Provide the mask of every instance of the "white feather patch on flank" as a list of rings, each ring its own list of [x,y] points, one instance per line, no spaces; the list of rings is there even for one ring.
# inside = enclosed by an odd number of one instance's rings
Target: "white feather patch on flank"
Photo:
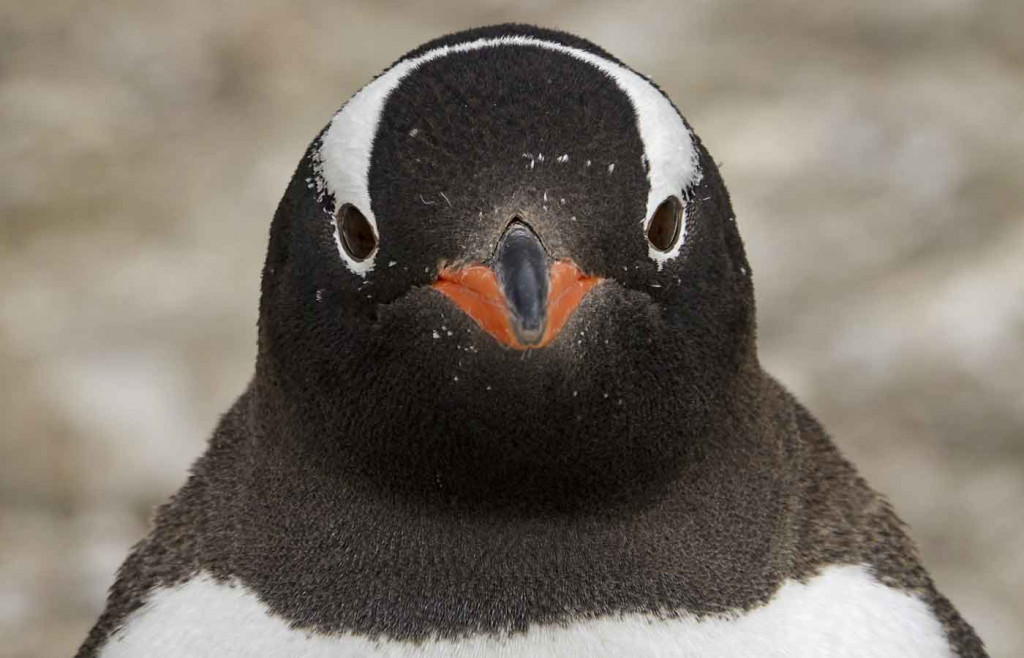
[[[368,178],[373,144],[387,98],[406,76],[425,63],[452,54],[494,47],[535,47],[561,53],[592,65],[610,77],[632,102],[648,168],[647,176],[650,185],[645,214],[640,227],[646,236],[647,224],[658,206],[668,195],[678,195],[700,180],[698,157],[691,134],[670,101],[645,78],[617,63],[584,50],[527,36],[509,36],[482,39],[436,48],[416,57],[400,61],[360,90],[335,114],[323,136],[314,166],[323,186],[334,198],[337,208],[346,203],[352,203],[364,214],[376,234],[382,239],[369,195]],[[353,273],[363,276],[373,268],[374,256],[360,262],[350,258],[338,243],[339,253],[343,261]],[[685,239],[685,216],[682,234],[672,250],[664,253],[650,247],[648,255],[660,265],[676,256]],[[544,161],[539,153],[536,160]]]
[[[252,656],[300,658],[439,658],[449,656],[468,658],[575,658],[581,656],[592,658],[818,658],[825,655],[831,658],[944,658],[953,656],[941,626],[921,599],[878,582],[863,565],[831,566],[806,583],[787,581],[767,604],[744,613],[699,618],[690,615],[659,620],[636,613],[556,625],[533,626],[525,633],[506,636],[478,636],[457,640],[433,640],[417,643],[367,638],[349,634],[327,635],[291,627],[285,620],[272,614],[253,592],[240,584],[222,584],[203,574],[177,587],[156,590],[99,652],[102,658],[240,658]]]

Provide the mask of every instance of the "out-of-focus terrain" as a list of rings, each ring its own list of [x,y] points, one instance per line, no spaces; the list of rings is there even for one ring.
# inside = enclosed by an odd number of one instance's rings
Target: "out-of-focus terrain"
[[[242,390],[252,372],[259,273],[271,214],[306,144],[350,94],[404,51],[441,33],[478,24],[519,20],[572,30],[603,45],[666,89],[722,164],[756,275],[762,361],[822,419],[844,451],[906,519],[937,582],[977,628],[995,656],[1024,655],[1024,106],[1024,4],[1017,0],[870,0],[854,3],[654,0],[627,3],[439,2],[414,8],[394,2],[94,2],[6,0],[0,8],[0,622],[0,655],[15,657],[71,655],[98,613],[118,563],[145,532],[151,509],[179,486],[218,418]]]

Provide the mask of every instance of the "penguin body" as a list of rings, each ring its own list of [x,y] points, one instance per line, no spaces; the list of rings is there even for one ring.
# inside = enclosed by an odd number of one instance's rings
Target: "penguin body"
[[[262,284],[258,355],[254,380],[221,422],[183,489],[159,511],[154,528],[123,564],[102,616],[77,655],[92,656],[680,656],[984,656],[982,643],[930,580],[895,514],[840,455],[810,413],[760,368],[755,351],[753,287],[729,199],[712,159],[667,98],[651,83],[589,42],[561,33],[510,24],[451,35],[410,52],[354,96],[309,147],[274,217]]]

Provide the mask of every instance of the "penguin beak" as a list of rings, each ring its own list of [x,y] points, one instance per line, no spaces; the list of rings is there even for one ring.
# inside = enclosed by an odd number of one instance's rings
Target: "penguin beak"
[[[516,219],[507,228],[498,243],[491,266],[478,264],[456,269],[448,268],[443,269],[433,287],[448,297],[483,329],[502,344],[520,350],[544,347],[556,337],[585,295],[601,279],[587,276],[570,260],[561,260],[549,265],[548,256],[536,234],[526,224]]]

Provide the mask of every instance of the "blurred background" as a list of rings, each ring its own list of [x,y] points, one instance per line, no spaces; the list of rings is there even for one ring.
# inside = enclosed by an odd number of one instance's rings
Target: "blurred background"
[[[99,612],[115,570],[131,545],[145,534],[152,508],[179,487],[217,420],[247,383],[253,369],[259,276],[270,217],[305,146],[346,98],[406,50],[445,32],[486,23],[524,21],[565,29],[592,39],[659,83],[673,98],[723,166],[755,273],[763,362],[819,416],[844,451],[908,522],[934,579],[985,639],[994,657],[1024,655],[1024,115],[1024,4],[1017,0],[865,0],[855,3],[671,0],[562,3],[436,0],[429,7],[387,2],[25,1],[1,0],[0,22],[0,655],[15,657],[71,656]]]

